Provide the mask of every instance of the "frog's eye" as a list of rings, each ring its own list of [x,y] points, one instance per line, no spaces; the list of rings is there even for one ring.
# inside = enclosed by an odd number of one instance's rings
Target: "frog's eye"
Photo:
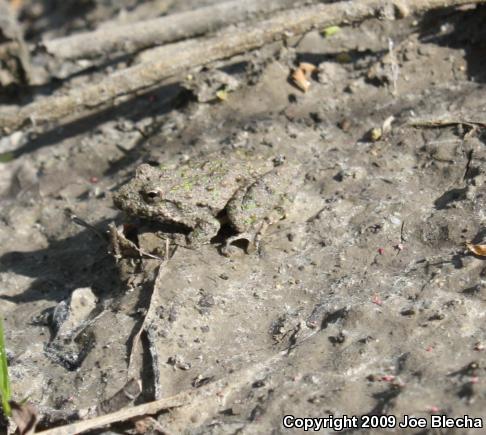
[[[160,192],[159,190],[149,190],[147,191],[141,192],[142,196],[147,203],[153,203],[157,201],[161,197]]]

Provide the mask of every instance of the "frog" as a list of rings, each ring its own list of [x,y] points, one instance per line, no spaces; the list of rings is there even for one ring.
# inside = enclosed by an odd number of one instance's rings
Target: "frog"
[[[246,251],[249,252],[259,248],[261,239],[268,226],[285,217],[287,211],[295,196],[295,178],[298,171],[295,164],[289,164],[283,156],[268,157],[262,154],[245,150],[237,150],[215,152],[191,158],[178,164],[154,166],[144,163],[137,167],[133,178],[119,189],[113,196],[115,206],[129,215],[151,221],[182,226],[188,230],[188,234],[181,234],[172,237],[176,244],[195,249],[209,243],[218,233],[222,224],[228,223],[236,233],[226,239],[221,249],[223,255],[230,255],[236,240],[247,240]]]

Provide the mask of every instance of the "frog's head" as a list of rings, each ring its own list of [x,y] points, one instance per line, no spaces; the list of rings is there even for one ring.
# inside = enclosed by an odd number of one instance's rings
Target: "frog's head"
[[[141,164],[136,170],[135,178],[133,181],[134,185],[133,187],[140,196],[139,200],[148,207],[156,207],[163,200],[163,192],[161,187],[160,174],[160,170],[147,164]]]
[[[118,192],[113,195],[113,200],[116,207],[131,215],[156,221],[180,223],[183,221],[183,217],[177,204],[170,201],[165,198],[163,187],[163,182],[160,169],[151,166],[147,164],[143,164],[138,167],[134,178],[126,184],[120,188]]]

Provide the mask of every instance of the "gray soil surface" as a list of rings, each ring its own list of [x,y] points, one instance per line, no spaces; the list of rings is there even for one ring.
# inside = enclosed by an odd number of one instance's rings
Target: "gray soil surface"
[[[486,8],[440,11],[397,21],[369,20],[325,38],[317,31],[240,56],[237,60],[190,72],[195,77],[206,77],[206,85],[191,84],[192,94],[173,81],[135,99],[124,98],[105,111],[37,134],[27,129],[0,138],[0,152],[17,149],[17,158],[1,165],[0,179],[0,313],[4,319],[11,377],[16,400],[26,397],[39,409],[44,429],[88,413],[118,392],[137,371],[144,389],[135,404],[190,391],[192,399],[184,405],[153,417],[166,433],[256,434],[283,433],[282,416],[318,417],[366,414],[427,417],[435,415],[486,417],[486,262],[466,250],[464,242],[484,243],[486,199],[486,103]],[[248,147],[286,157],[300,166],[299,192],[285,219],[268,228],[259,253],[246,254],[240,246],[230,258],[218,251],[227,230],[213,243],[196,250],[180,248],[161,267],[155,259],[115,259],[109,254],[108,225],[130,220],[113,206],[112,194],[132,177],[139,163],[163,164],[215,151],[224,147]],[[306,94],[293,86],[288,75],[299,61],[313,62],[319,68]],[[206,101],[211,78],[219,69],[231,74],[233,90],[224,101]],[[485,433],[483,429],[430,429],[393,429],[401,433]],[[392,115],[391,129],[373,141],[369,130],[381,127]],[[416,120],[447,120],[439,127],[410,125]],[[138,348],[135,337],[147,315],[151,315]],[[72,80],[72,87],[94,78],[81,75]],[[138,239],[154,244],[153,236],[141,231]],[[380,429],[353,429],[346,432],[381,433]],[[73,214],[98,230],[76,224]],[[116,433],[129,433],[131,425],[112,429]],[[105,7],[103,18],[118,11]],[[192,7],[186,0],[178,8]],[[161,279],[153,289],[157,272]]]

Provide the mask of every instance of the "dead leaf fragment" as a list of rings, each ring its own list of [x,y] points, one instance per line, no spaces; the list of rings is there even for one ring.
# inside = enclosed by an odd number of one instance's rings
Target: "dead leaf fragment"
[[[302,70],[298,69],[297,68],[292,75],[292,79],[294,83],[298,88],[304,92],[307,92],[310,86],[310,82],[305,76],[305,75]]]
[[[312,75],[317,69],[315,65],[305,62],[299,64],[297,69],[292,73],[291,78],[294,84],[301,90],[305,93],[309,89],[311,84],[310,79]]]
[[[300,68],[309,79],[311,75],[315,70],[316,72],[317,67],[313,64],[305,62],[303,62],[299,64],[299,70]]]
[[[484,257],[486,257],[486,245],[473,244],[468,242],[467,244],[466,242],[466,246],[470,251],[476,255]]]
[[[370,139],[374,142],[375,142],[381,139],[383,134],[382,129],[378,127],[374,127],[376,128],[372,128],[369,133]]]
[[[219,100],[224,101],[226,101],[228,98],[228,92],[226,88],[222,88],[224,89],[221,89],[216,92],[216,96]]]
[[[325,37],[330,37],[336,34],[341,30],[339,26],[329,26],[322,31],[322,35]]]
[[[38,421],[38,417],[37,412],[31,404],[25,403],[19,403],[12,401],[10,403],[12,413],[12,417],[14,421],[18,428],[17,432],[21,435],[29,435],[34,433]]]
[[[391,115],[383,122],[382,127],[382,131],[383,135],[386,135],[390,133],[392,129],[392,124],[395,119],[393,115]]]
[[[17,12],[18,11],[23,7],[23,0],[10,0],[10,3],[13,10]]]

